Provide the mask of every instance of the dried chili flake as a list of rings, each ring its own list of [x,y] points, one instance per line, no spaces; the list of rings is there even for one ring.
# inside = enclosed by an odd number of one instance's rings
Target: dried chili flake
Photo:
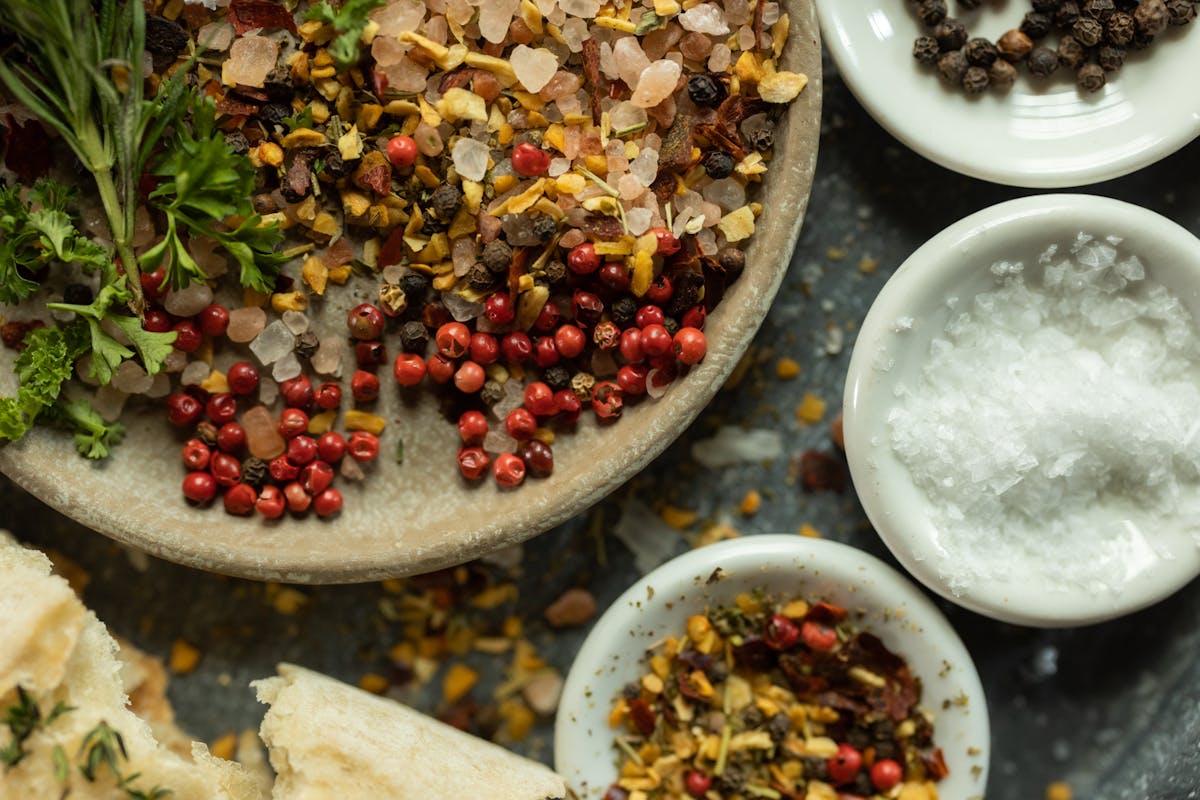
[[[298,33],[293,13],[281,4],[270,0],[230,0],[227,16],[228,22],[234,26],[236,33],[240,36],[254,29],[284,29],[294,34]]]

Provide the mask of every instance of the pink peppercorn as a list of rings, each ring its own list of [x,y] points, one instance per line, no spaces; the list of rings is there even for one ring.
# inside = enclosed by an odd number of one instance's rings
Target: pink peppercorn
[[[511,488],[519,486],[524,481],[526,469],[524,461],[517,455],[510,453],[501,453],[493,463],[493,474],[498,484],[504,487]]]

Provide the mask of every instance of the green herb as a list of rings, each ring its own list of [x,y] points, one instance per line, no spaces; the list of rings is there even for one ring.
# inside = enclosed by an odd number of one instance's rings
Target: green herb
[[[60,716],[75,709],[61,702],[57,703],[50,713],[43,718],[40,708],[28,692],[18,685],[17,690],[18,697],[17,703],[7,709],[3,724],[8,728],[11,735],[11,741],[0,750],[0,762],[7,767],[14,767],[23,760],[28,754],[23,745],[35,731],[46,728]]]
[[[300,112],[292,116],[283,118],[280,122],[290,131],[294,131],[301,128],[311,128],[313,124],[313,114],[311,106],[307,106]]]
[[[395,460],[397,464],[403,464],[405,457],[405,445],[402,439],[397,444]]]
[[[323,1],[309,8],[305,15],[305,20],[316,20],[331,26],[340,33],[332,42],[328,49],[338,71],[343,72],[358,64],[361,58],[361,39],[364,30],[369,21],[369,12],[386,4],[386,0],[345,0],[336,12],[328,0]]]
[[[654,10],[646,10],[643,14],[639,23],[635,29],[634,35],[641,36],[662,27],[666,24],[667,19],[659,16]]]
[[[21,199],[19,187],[0,187],[0,303],[16,304],[30,297],[40,285],[28,276],[38,274],[54,261],[81,264],[88,272],[104,266],[111,260],[103,249],[79,233],[67,209],[74,200],[73,192],[67,187],[51,180],[41,180],[29,191],[30,203]],[[35,211],[33,205],[41,206]]]
[[[16,397],[0,398],[0,440],[14,441],[22,437],[34,423],[41,413],[58,401],[63,383],[72,376],[75,360],[88,350],[89,342],[86,328],[80,324],[62,328],[47,327],[33,330],[25,338],[25,348],[17,357],[15,365],[20,384]]]
[[[79,767],[81,774],[90,782],[94,782],[105,766],[116,781],[118,788],[122,789],[130,800],[156,800],[171,795],[172,791],[156,786],[148,790],[135,789],[132,785],[140,777],[140,773],[124,775],[121,768],[121,760],[128,761],[128,756],[122,735],[102,720],[97,726],[87,733],[82,742],[79,753],[82,763]]]
[[[124,287],[116,283],[109,283],[101,288],[93,302],[89,306],[63,303],[47,303],[48,308],[75,312],[86,322],[89,330],[92,359],[90,375],[106,385],[122,361],[133,356],[135,350],[140,357],[147,374],[154,375],[162,369],[166,358],[172,351],[176,332],[155,333],[145,330],[139,318],[111,313],[111,308],[127,300],[128,295]],[[103,329],[103,321],[116,325],[133,346],[131,350]]]
[[[46,411],[46,418],[59,424],[74,432],[75,445],[80,454],[92,460],[98,460],[110,456],[112,447],[120,443],[124,436],[125,428],[121,423],[107,423],[100,415],[86,400],[77,399],[68,401],[60,401]]]
[[[249,160],[233,151],[217,128],[215,103],[207,97],[197,95],[189,105],[190,124],[179,123],[165,153],[152,167],[152,174],[168,179],[148,196],[151,204],[167,216],[168,231],[162,241],[141,256],[142,265],[152,270],[163,264],[169,253],[168,280],[176,288],[208,279],[188,251],[181,236],[183,232],[212,237],[239,262],[242,285],[264,292],[271,292],[278,269],[288,259],[274,250],[284,236],[277,225],[261,227],[262,218],[254,212],[251,199],[255,184],[255,169]],[[243,221],[231,232],[217,227],[229,217],[240,217]]]

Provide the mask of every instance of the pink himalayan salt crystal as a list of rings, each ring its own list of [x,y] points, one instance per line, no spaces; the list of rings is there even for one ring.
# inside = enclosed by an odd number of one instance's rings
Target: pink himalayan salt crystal
[[[254,340],[266,326],[267,314],[263,309],[255,307],[244,307],[230,311],[230,318],[227,333],[228,338],[235,343],[247,343]]]
[[[449,21],[464,26],[468,24],[474,16],[475,9],[468,0],[449,0],[446,5],[445,15]]]
[[[726,22],[730,25],[738,26],[751,21],[754,7],[752,0],[725,0],[725,16]]]
[[[559,243],[562,248],[571,248],[583,243],[587,238],[586,234],[581,230],[577,228],[573,228],[563,235]]]
[[[562,98],[573,97],[583,84],[583,77],[571,71],[559,70],[540,91],[539,95],[543,100],[552,101]]]
[[[647,209],[639,207],[635,207],[627,211],[626,218],[630,233],[635,236],[639,236],[643,234],[651,227],[653,220],[653,215],[651,211]]]
[[[198,31],[196,39],[199,46],[210,52],[224,52],[229,49],[234,39],[234,28],[228,22],[215,22],[204,26]]]
[[[708,63],[709,70],[713,72],[725,72],[729,67],[732,62],[732,52],[728,46],[723,43],[719,43],[713,47]]]
[[[683,12],[677,18],[680,25],[686,30],[716,36],[723,36],[728,34],[730,30],[723,10],[713,3],[701,3]]]
[[[625,174],[620,177],[616,184],[616,188],[620,194],[622,200],[634,200],[640,197],[642,193],[646,191],[646,187],[638,178],[631,174]]]
[[[677,44],[684,34],[683,30],[677,25],[670,25],[651,32],[644,37],[642,44],[646,56],[652,60],[658,60],[666,57]]]
[[[371,12],[369,17],[380,26],[376,34],[377,39],[381,37],[395,40],[402,32],[419,30],[426,14],[426,4],[421,0],[392,0],[388,4]]]
[[[388,79],[389,87],[399,92],[419,93],[425,90],[428,78],[428,68],[417,63],[406,57],[384,69]]]
[[[449,29],[448,24],[443,16],[433,16],[425,25],[421,32],[428,38],[438,44],[445,45],[449,43]]]
[[[520,0],[484,0],[480,3],[478,24],[480,32],[484,39],[491,43],[496,44],[502,43],[508,34],[510,25],[516,12],[520,6]]]
[[[595,17],[599,11],[600,7],[600,0],[559,0],[559,6],[566,14],[587,19]]]
[[[265,460],[269,460],[283,454],[286,448],[286,442],[278,432],[276,420],[267,408],[261,405],[250,409],[242,415],[241,423],[245,431],[247,448],[252,456]]]
[[[680,51],[686,59],[693,61],[701,61],[709,56],[713,48],[713,42],[708,36],[701,33],[692,32],[685,35],[679,42]]]
[[[674,121],[677,113],[677,101],[673,95],[667,97],[665,100],[652,108],[648,109],[649,116],[665,130],[670,128]]]
[[[601,42],[600,49],[600,67],[603,74],[610,79],[617,79],[619,76],[619,70],[612,45],[608,42]]]
[[[518,81],[530,92],[536,93],[542,91],[555,75],[558,70],[559,62],[553,53],[544,48],[532,48],[520,43],[512,50],[509,60]]]
[[[578,96],[573,93],[564,97],[558,98],[555,103],[558,113],[563,116],[582,112],[582,104]]]
[[[572,53],[577,53],[582,51],[582,42],[590,36],[587,23],[582,19],[576,17],[572,17],[562,26],[561,33],[568,48]]]
[[[264,37],[251,35],[242,37],[234,42],[230,50],[230,56],[223,65],[222,82],[228,86],[241,85],[262,88],[267,76],[276,65],[278,54],[278,45],[272,40]]]
[[[613,48],[613,55],[615,62],[618,76],[629,88],[636,88],[641,75],[651,64],[641,47],[637,38],[631,36],[618,39]]]
[[[394,37],[384,36],[376,36],[372,42],[371,49],[371,55],[380,69],[386,69],[398,64],[407,54],[409,48]]]

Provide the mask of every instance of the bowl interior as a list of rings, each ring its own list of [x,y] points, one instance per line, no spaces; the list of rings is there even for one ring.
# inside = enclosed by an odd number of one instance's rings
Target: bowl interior
[[[218,509],[198,512],[184,504],[179,487],[184,475],[178,460],[179,437],[170,430],[161,409],[124,415],[128,436],[110,459],[97,465],[77,456],[69,435],[40,427],[18,443],[0,448],[0,470],[46,503],[90,527],[150,553],[191,566],[246,577],[307,583],[363,581],[424,572],[463,562],[533,536],[582,511],[633,476],[682,432],[722,385],[764,319],[790,261],[811,188],[820,129],[821,55],[815,12],[809,0],[789,0],[784,4],[793,22],[783,65],[810,76],[810,84],[790,107],[777,133],[776,154],[759,197],[767,208],[747,251],[747,267],[708,320],[709,354],[658,401],[636,404],[615,427],[584,424],[555,443],[555,474],[548,480],[529,480],[518,491],[499,491],[491,480],[476,488],[460,480],[455,460],[459,436],[428,392],[401,396],[388,376],[376,412],[389,419],[380,457],[361,486],[341,482],[346,501],[342,514],[328,521],[307,518],[274,525],[257,518],[235,518]],[[365,280],[335,306],[310,310],[310,317],[326,319],[329,330],[344,330],[345,308],[374,297],[375,283]],[[0,353],[0,394],[15,392],[11,350]],[[398,352],[398,340],[387,339],[389,354]],[[395,455],[403,447],[403,464]]]
[[[941,83],[934,68],[922,66],[911,56],[915,37],[929,33],[914,15],[915,4],[870,0],[858,3],[824,2],[818,7],[826,43],[849,87],[877,121],[910,148],[945,167],[978,178],[1018,186],[1055,188],[1084,185],[1130,173],[1165,157],[1200,135],[1200,93],[1176,76],[1200,72],[1200,48],[1194,26],[1176,27],[1161,35],[1149,50],[1130,53],[1122,70],[1109,74],[1109,83],[1094,95],[1080,92],[1065,67],[1044,81],[1033,80],[1023,68],[1013,90],[1003,93],[990,89],[974,98]],[[1017,27],[1028,4],[988,3],[971,12],[951,4],[951,14],[963,21],[971,35],[996,40],[1006,31]],[[1055,47],[1057,33],[1047,39]]]
[[[906,658],[923,685],[922,705],[935,713],[935,741],[942,747],[951,774],[937,786],[940,795],[949,798],[982,797],[987,779],[990,740],[986,702],[972,659],[948,622],[919,589],[888,566],[868,554],[846,545],[788,535],[761,535],[724,542],[687,553],[663,565],[630,588],[601,616],[578,654],[566,681],[555,725],[555,768],[582,800],[599,799],[616,777],[616,754],[607,717],[623,686],[644,674],[644,649],[663,637],[683,632],[688,617],[716,604],[729,604],[738,593],[760,589],[772,594],[820,598],[862,613],[860,624],[880,637],[889,648]]]
[[[958,594],[950,590],[939,567],[955,553],[946,553],[930,518],[932,504],[891,449],[888,413],[895,403],[896,384],[913,385],[928,356],[931,340],[942,332],[952,313],[947,298],[959,298],[958,308],[968,308],[971,297],[996,285],[989,269],[997,260],[1022,261],[1033,271],[1039,255],[1053,242],[1065,248],[1080,232],[1123,237],[1122,251],[1140,256],[1149,280],[1161,283],[1182,300],[1194,318],[1200,319],[1200,241],[1182,228],[1149,210],[1105,198],[1079,195],[1050,195],[1022,199],[993,207],[953,225],[915,252],[886,284],[868,314],[858,338],[848,373],[845,398],[846,450],[856,490],[876,530],[903,565],[930,588],[961,605],[994,618],[1030,625],[1086,624],[1133,611],[1170,594],[1200,573],[1200,549],[1189,526],[1138,525],[1153,532],[1159,556],[1127,565],[1118,591],[1102,591],[1056,584],[1013,563],[1007,577],[978,581]],[[898,329],[897,320],[911,319],[911,329]]]

